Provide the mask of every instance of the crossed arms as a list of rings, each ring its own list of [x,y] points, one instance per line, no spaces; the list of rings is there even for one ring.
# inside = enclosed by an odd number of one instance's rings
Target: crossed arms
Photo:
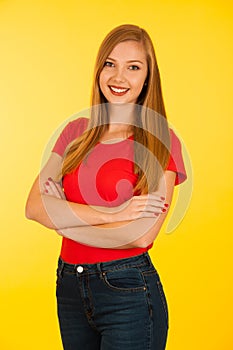
[[[36,221],[46,227],[56,231],[60,235],[81,243],[98,247],[125,249],[139,247],[145,248],[154,241],[159,232],[168,212],[172,199],[176,173],[171,171],[165,171],[157,192],[145,195],[135,196],[120,206],[112,208],[93,206],[71,202],[66,200],[64,193],[60,184],[52,179],[57,179],[61,171],[62,163],[62,157],[55,153],[52,153],[48,161],[36,179],[30,191],[26,204],[25,213],[27,218]]]

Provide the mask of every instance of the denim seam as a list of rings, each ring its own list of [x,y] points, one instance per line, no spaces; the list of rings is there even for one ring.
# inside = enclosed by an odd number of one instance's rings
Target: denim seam
[[[94,328],[97,330],[97,328],[95,324],[93,319],[94,313],[94,308],[92,296],[91,290],[89,282],[89,278],[87,275],[86,278],[87,286],[88,296],[90,311],[90,323],[93,327]]]
[[[136,268],[144,266],[147,266],[148,264],[149,263],[145,262],[141,264],[134,263],[136,264],[126,264],[113,267],[115,268],[109,269],[102,269],[104,273],[105,272],[111,272],[123,270],[131,268],[135,268],[136,266]]]
[[[157,281],[157,284],[160,296],[164,309],[166,317],[167,323],[168,325],[168,312],[167,305],[166,303],[164,294],[162,285],[160,281]]]
[[[145,280],[143,272],[141,273],[142,275],[142,277],[144,281],[144,283],[146,287],[146,297],[148,308],[150,318],[152,319],[152,304],[150,298],[150,292],[147,281]]]
[[[92,329],[98,332],[98,330],[95,325],[92,319],[92,315],[93,313],[91,311],[91,317],[90,314],[88,311],[88,310],[84,296],[82,288],[83,281],[82,281],[85,276],[79,276],[77,272],[76,276],[77,276],[80,292],[81,297],[84,310],[85,315],[88,323]],[[88,297],[89,299],[89,296]]]
[[[158,280],[156,282],[160,297],[161,300],[163,305],[164,310],[166,317],[167,323],[168,325],[168,310],[163,289],[163,287],[158,274],[156,270],[152,271],[148,271],[142,272],[143,276],[149,276],[155,274],[158,278]]]
[[[145,271],[140,272],[145,276],[149,276],[154,274],[158,276],[158,274],[156,270],[154,269],[155,270]]]
[[[147,337],[148,341],[147,346],[147,350],[151,350],[152,340],[152,330],[153,326],[152,328],[153,320],[151,316],[149,320],[150,322],[149,321],[148,332]]]
[[[148,330],[147,339],[149,339],[148,343],[147,344],[147,349],[145,350],[151,350],[152,338],[152,332],[153,314],[152,303],[150,297],[150,290],[147,282],[145,278],[144,279],[144,274],[145,273],[141,272],[142,277],[144,281],[145,287],[146,285],[146,290],[145,297],[147,304],[148,308],[149,322]]]

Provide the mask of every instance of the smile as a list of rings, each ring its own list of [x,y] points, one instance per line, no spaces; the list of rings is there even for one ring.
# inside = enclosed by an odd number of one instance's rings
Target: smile
[[[111,93],[118,96],[121,96],[127,93],[129,89],[130,88],[122,88],[113,86],[109,86]]]

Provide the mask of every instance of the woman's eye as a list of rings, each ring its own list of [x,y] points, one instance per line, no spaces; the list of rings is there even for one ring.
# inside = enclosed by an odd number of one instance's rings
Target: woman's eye
[[[131,70],[136,70],[140,69],[138,66],[134,65],[133,65],[128,68]]]
[[[114,65],[112,62],[106,61],[104,65],[105,66],[109,67],[113,67]]]

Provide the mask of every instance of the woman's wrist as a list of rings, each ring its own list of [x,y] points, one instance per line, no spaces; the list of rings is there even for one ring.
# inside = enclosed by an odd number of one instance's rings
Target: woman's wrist
[[[97,214],[97,217],[100,219],[97,221],[100,221],[99,224],[105,224],[112,223],[124,220],[124,219],[121,212],[122,212],[122,208],[124,208],[125,204],[124,202],[122,205],[115,207],[110,207],[96,206],[92,206],[92,208],[96,210]]]
[[[114,211],[113,208],[100,208],[102,209],[98,209],[98,215],[100,223],[98,224],[106,224],[113,223],[119,221],[120,221],[119,213]]]

